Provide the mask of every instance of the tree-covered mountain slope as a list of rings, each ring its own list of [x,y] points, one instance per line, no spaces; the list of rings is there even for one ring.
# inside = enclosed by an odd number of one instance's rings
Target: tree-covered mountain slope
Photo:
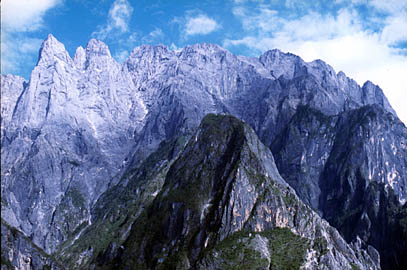
[[[102,269],[301,269],[378,269],[377,253],[371,248],[371,255],[366,251],[346,243],[339,233],[298,198],[294,190],[280,177],[270,150],[260,142],[253,130],[246,124],[232,116],[210,114],[203,119],[201,125],[185,145],[181,139],[163,144],[157,152],[153,153],[135,174],[130,173],[118,184],[101,197],[92,212],[92,224],[71,246],[61,253],[62,260],[68,253],[68,261],[74,269],[84,267]],[[87,252],[91,260],[85,261],[78,255]]]

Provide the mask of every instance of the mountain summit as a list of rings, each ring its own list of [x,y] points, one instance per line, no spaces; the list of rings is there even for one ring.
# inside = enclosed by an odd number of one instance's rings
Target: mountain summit
[[[225,245],[252,247],[269,267],[273,262],[269,243],[282,236],[301,242],[306,258],[299,258],[299,264],[308,269],[320,269],[324,263],[315,258],[326,258],[326,265],[342,265],[346,268],[374,269],[381,260],[381,269],[396,269],[406,266],[406,254],[407,146],[407,129],[399,119],[379,87],[367,81],[362,87],[342,72],[337,73],[327,64],[320,60],[305,62],[298,56],[276,50],[266,52],[258,58],[237,56],[214,44],[195,44],[176,52],[164,46],[143,45],[134,49],[126,61],[121,65],[113,59],[106,44],[93,38],[85,48],[79,47],[72,60],[61,43],[50,34],[41,47],[38,64],[34,69],[28,82],[17,76],[1,75],[1,165],[2,227],[20,232],[10,237],[2,233],[2,240],[10,240],[2,251],[2,258],[13,266],[23,268],[24,260],[36,256],[38,264],[50,262],[46,254],[52,255],[73,268],[119,264],[123,267],[137,255],[136,261],[148,268],[156,268],[173,257],[176,266],[182,261],[194,268],[210,266],[216,269],[225,263],[232,265],[238,261],[217,260],[216,253],[229,258],[229,251],[221,251]],[[300,209],[305,208],[304,216],[296,215],[283,198],[287,192]],[[317,234],[327,241],[328,255],[322,256],[325,244],[320,249],[314,248]],[[212,137],[223,130],[232,137],[224,137],[225,149]],[[151,216],[153,212],[161,213],[169,223],[165,224]],[[97,237],[105,237],[106,241],[97,246],[89,244]],[[185,206],[190,198],[200,209]],[[139,235],[136,230],[148,230],[152,235]],[[31,253],[26,250],[43,250],[45,258],[38,252]],[[180,201],[169,195],[182,193]],[[146,251],[139,250],[134,242],[146,247]],[[399,244],[392,245],[394,239],[403,239]],[[32,245],[22,253],[14,251]],[[240,182],[245,173],[248,183]],[[259,183],[256,174],[266,179]],[[259,194],[274,194],[261,199]],[[215,134],[200,136],[209,130]],[[304,223],[311,223],[304,233]],[[239,258],[245,258],[245,254],[234,254]],[[198,190],[188,188],[196,183]],[[211,114],[232,115],[216,117]],[[58,263],[50,263],[57,270]],[[248,187],[255,193],[246,193]],[[263,213],[257,211],[262,204]]]

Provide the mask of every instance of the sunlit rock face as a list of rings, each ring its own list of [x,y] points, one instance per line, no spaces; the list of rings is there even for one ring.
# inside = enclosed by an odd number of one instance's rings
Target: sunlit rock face
[[[1,165],[2,217],[6,223],[22,232],[47,253],[59,252],[61,245],[68,246],[87,227],[92,225],[92,210],[100,197],[117,185],[131,168],[136,169],[157,149],[162,141],[194,134],[204,116],[210,113],[230,114],[246,122],[274,156],[278,171],[282,177],[295,191],[301,200],[337,228],[348,242],[360,239],[363,249],[370,245],[378,249],[382,256],[382,262],[393,267],[400,267],[407,263],[398,255],[407,250],[405,242],[386,253],[391,242],[406,231],[402,221],[406,214],[403,206],[407,198],[407,132],[379,87],[367,82],[361,87],[342,72],[337,73],[321,60],[306,63],[298,56],[276,50],[269,51],[257,58],[237,56],[214,44],[195,44],[175,53],[164,46],[145,45],[135,48],[126,61],[121,65],[113,59],[107,46],[103,42],[92,39],[85,48],[79,47],[72,59],[62,44],[51,35],[44,41],[39,54],[39,60],[28,81],[16,76],[1,75]],[[287,220],[284,215],[279,215],[277,224],[285,224]],[[231,211],[232,216],[240,216],[244,221],[245,213]]]
[[[99,269],[191,269],[239,269],[244,265],[250,269],[269,269],[273,267],[312,269],[379,269],[379,260],[360,247],[347,244],[338,232],[299,199],[295,192],[280,176],[271,153],[248,125],[231,116],[209,114],[202,121],[197,131],[186,139],[166,142],[136,170],[129,172],[117,186],[100,197],[92,213],[93,223],[74,244],[64,251],[69,257],[61,257],[74,268],[86,267]],[[97,235],[114,228],[122,233],[116,235],[110,234],[104,239],[97,239]],[[85,260],[80,256],[89,249],[92,254]],[[375,249],[371,247],[371,253],[375,254]]]

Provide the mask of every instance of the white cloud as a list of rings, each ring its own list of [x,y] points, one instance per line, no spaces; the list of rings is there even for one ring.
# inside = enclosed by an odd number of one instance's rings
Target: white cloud
[[[108,15],[107,23],[98,27],[98,30],[92,33],[92,36],[102,40],[106,39],[109,36],[113,34],[115,35],[124,33],[128,31],[130,19],[133,12],[133,8],[127,0],[116,0],[111,6]]]
[[[145,43],[158,43],[162,41],[165,35],[161,28],[156,28],[147,35],[142,38],[142,42]]]
[[[403,0],[373,0],[368,2],[368,4],[377,9],[381,11],[382,11],[393,14],[402,13],[406,14],[407,10],[407,1]]]
[[[205,35],[210,33],[218,29],[219,25],[214,19],[210,18],[203,14],[200,15],[196,17],[191,17],[187,20],[185,28],[185,32],[187,36],[190,35]]]
[[[34,38],[27,37],[16,34],[11,34],[6,32],[2,32],[1,39],[1,69],[2,73],[11,73],[18,74],[21,69],[28,64],[34,65],[36,60],[35,58],[38,54],[38,49],[43,41],[42,39]]]
[[[397,49],[390,46],[396,42],[406,40],[406,20],[398,16],[399,12],[395,15],[388,16],[380,22],[385,25],[380,32],[374,32],[363,29],[361,16],[354,9],[345,9],[339,10],[337,16],[310,12],[304,16],[294,19],[288,19],[281,16],[275,11],[261,6],[254,14],[241,6],[234,10],[234,15],[240,19],[247,34],[240,39],[224,39],[224,46],[229,47],[242,45],[260,52],[275,48],[294,53],[300,56],[307,61],[311,61],[315,59],[322,59],[339,71],[341,70],[362,85],[367,79],[380,86],[403,122],[407,124],[407,108],[405,104],[407,89],[407,56],[400,53],[401,49]],[[395,12],[393,8],[383,5],[384,1],[375,1],[381,4],[383,10]]]
[[[7,28],[7,31],[32,31],[40,28],[43,24],[43,17],[46,12],[50,9],[54,7],[62,1],[58,0],[35,0],[37,1],[29,0],[3,0],[1,3],[1,18],[2,30]]]
[[[23,67],[30,64],[34,65],[38,54],[38,49],[42,43],[42,39],[30,37],[34,32],[44,27],[43,17],[46,13],[46,12],[62,3],[62,0],[38,0],[34,1],[30,0],[3,0],[1,3],[1,69],[3,73],[19,73]]]
[[[257,29],[261,31],[272,31],[277,29],[280,23],[279,22],[280,18],[277,16],[278,12],[270,9],[266,7],[261,7],[253,13],[247,9],[241,6],[240,6],[233,9],[232,11],[234,15],[240,18],[244,29],[247,30],[255,30]]]
[[[398,42],[407,41],[407,14],[404,15],[406,16],[399,16],[391,17],[386,20],[386,25],[383,30],[382,33],[382,41],[388,44],[395,44]]]
[[[157,28],[156,29],[149,33],[149,37],[150,36],[154,38],[164,37],[162,36],[164,36],[164,32],[161,30],[163,29]]]

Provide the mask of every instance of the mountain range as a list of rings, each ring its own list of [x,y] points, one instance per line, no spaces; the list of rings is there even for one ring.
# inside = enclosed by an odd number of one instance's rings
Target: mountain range
[[[143,45],[134,49],[123,65],[116,62],[103,42],[91,39],[85,48],[79,47],[72,59],[61,42],[50,34],[40,49],[38,62],[28,81],[15,75],[1,75],[1,167],[2,269],[301,269],[405,269],[407,263],[407,128],[399,119],[380,88],[369,81],[362,86],[322,61],[305,62],[298,56],[274,49],[257,58],[237,56],[215,44],[195,44],[174,52],[163,46]]]

